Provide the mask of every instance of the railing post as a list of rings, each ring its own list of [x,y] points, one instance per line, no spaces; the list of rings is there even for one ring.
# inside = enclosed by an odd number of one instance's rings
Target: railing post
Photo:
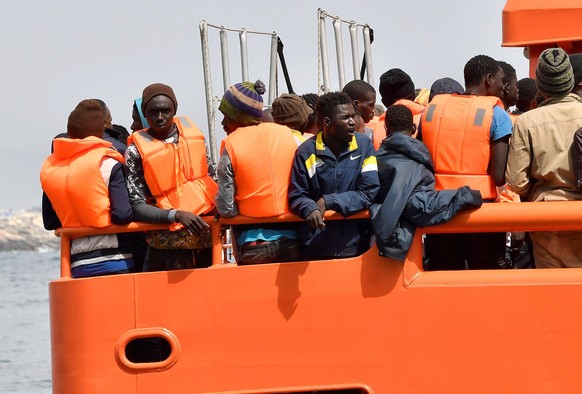
[[[370,31],[370,27],[367,25],[363,28],[365,56],[366,62],[367,81],[370,85],[374,86],[373,72],[372,59],[371,42]]]
[[[71,253],[71,239],[69,235],[60,234],[61,242],[61,250],[60,254],[61,258],[61,278],[71,278],[71,259],[70,257]]]
[[[359,60],[359,51],[357,37],[357,24],[355,21],[351,21],[349,28],[352,54],[352,64],[353,70],[354,80],[360,79]]]
[[[221,228],[221,224],[215,221],[210,223],[211,228],[212,242],[212,265],[214,266],[222,264],[222,245]]]
[[[202,47],[203,72],[204,76],[205,94],[207,110],[207,115],[208,131],[210,147],[209,147],[211,159],[213,163],[217,163],[217,152],[215,130],[215,112],[214,108],[211,77],[208,42],[208,29],[207,24],[203,19],[199,25],[201,37]]]
[[[222,64],[223,82],[224,92],[226,92],[230,86],[230,80],[228,47],[228,38],[226,29],[223,27],[220,31],[219,36],[220,34],[221,54]]]
[[[343,45],[341,27],[341,21],[337,16],[333,21],[333,25],[335,38],[336,50],[336,55],[338,71],[339,86],[339,90],[342,90],[346,83],[344,64],[344,60]]]
[[[325,19],[326,13],[322,9],[318,9],[318,20],[319,44],[319,50],[321,61],[321,68],[323,79],[323,90],[320,86],[318,89],[323,91],[319,93],[325,93],[330,91],[331,85],[330,83],[329,66],[327,48],[326,28],[325,23]]]
[[[247,42],[247,31],[243,28],[239,34],[240,45],[241,59],[242,81],[249,81],[248,57]]]
[[[278,35],[273,31],[271,38],[270,68],[269,83],[268,105],[272,105],[271,104],[277,96],[277,59],[278,39]]]

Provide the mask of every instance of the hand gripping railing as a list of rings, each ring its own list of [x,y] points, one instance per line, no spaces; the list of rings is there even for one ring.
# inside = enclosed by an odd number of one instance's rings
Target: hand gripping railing
[[[366,24],[359,24],[352,20],[350,21],[344,20],[337,16],[330,15],[322,9],[318,9],[318,80],[319,94],[329,92],[331,89],[326,30],[326,18],[331,18],[334,31],[337,65],[338,69],[339,91],[347,84],[345,71],[342,32],[342,24],[349,24],[349,30],[352,58],[353,79],[363,79],[364,75],[364,71],[367,71],[367,82],[374,87],[374,82],[372,64],[371,44],[373,40],[373,30]],[[364,58],[362,68],[359,67],[359,52],[357,36],[358,27],[362,29],[364,50]]]

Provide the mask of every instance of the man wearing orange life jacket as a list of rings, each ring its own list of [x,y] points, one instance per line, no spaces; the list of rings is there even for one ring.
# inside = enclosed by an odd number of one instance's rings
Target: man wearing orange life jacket
[[[241,215],[260,218],[278,216],[289,212],[287,196],[293,158],[297,147],[305,139],[299,131],[294,134],[289,127],[277,123],[288,123],[298,130],[304,129],[310,111],[303,99],[295,95],[286,95],[273,101],[272,113],[275,123],[261,123],[263,101],[261,96],[265,91],[264,85],[260,80],[255,83],[244,82],[233,85],[224,94],[219,109],[224,115],[223,125],[227,136],[223,141],[221,156],[217,170],[219,188],[216,197],[216,203],[219,214],[226,217]],[[234,229],[238,252],[237,261],[241,265],[291,261],[298,259],[300,254],[297,231],[294,223],[238,226]]]
[[[48,198],[50,207],[43,206],[43,220],[47,229],[54,229],[61,226],[68,227],[107,227],[113,224],[126,224],[132,220],[132,212],[123,174],[123,157],[113,148],[111,143],[102,139],[104,131],[103,113],[100,104],[95,100],[83,100],[70,115],[67,127],[67,137],[54,139],[54,153],[44,161],[40,176],[43,190]],[[71,246],[71,273],[74,278],[129,272],[133,269],[134,264],[129,245],[117,234],[89,236],[73,239]]]
[[[500,99],[503,93],[503,71],[496,60],[484,55],[479,55],[469,60],[464,69],[466,93],[462,95],[452,94],[437,95],[433,98],[422,117],[421,124],[422,139],[427,146],[434,162],[436,183],[436,190],[453,189],[467,185],[476,190],[480,190],[484,201],[495,201],[497,197],[497,187],[505,183],[504,173],[507,159],[508,141],[511,135],[511,121]],[[476,234],[444,234],[427,237],[426,248],[431,269],[464,269],[467,262],[469,268],[482,269],[490,269],[504,267],[505,243],[505,233],[480,233]]]
[[[424,105],[414,102],[416,95],[414,83],[408,74],[399,68],[395,68],[389,70],[383,74],[380,78],[379,90],[382,102],[387,108],[394,104],[404,105],[411,110],[415,126],[418,127],[422,113],[425,109]],[[381,146],[382,140],[386,138],[385,121],[385,113],[380,116],[378,121],[374,126],[373,137],[374,147],[376,150]],[[415,138],[416,132],[413,136]]]
[[[149,246],[143,271],[155,271],[209,266],[211,262],[209,225],[198,215],[210,213],[214,207],[213,197],[217,188],[215,182],[209,175],[205,144],[202,132],[186,118],[175,118],[177,101],[171,87],[157,83],[145,88],[142,95],[141,107],[150,127],[132,134],[126,154],[126,167],[128,188],[136,221],[150,223],[170,223],[172,231],[152,232],[149,236]]]

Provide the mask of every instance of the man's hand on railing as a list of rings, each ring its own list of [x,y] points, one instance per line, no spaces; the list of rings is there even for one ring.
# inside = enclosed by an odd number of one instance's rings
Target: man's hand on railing
[[[310,213],[306,219],[306,221],[310,227],[310,228],[315,229],[319,228],[321,229],[325,228],[325,225],[322,213],[318,208]]]
[[[194,234],[209,228],[209,225],[199,216],[187,211],[177,210],[175,217],[176,221],[181,224],[192,234]]]

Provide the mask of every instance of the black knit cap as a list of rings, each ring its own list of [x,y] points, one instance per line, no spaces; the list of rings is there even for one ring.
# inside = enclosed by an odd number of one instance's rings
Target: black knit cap
[[[97,100],[88,99],[80,102],[70,114],[68,119],[67,128],[68,137],[81,139],[90,136],[95,136],[102,137],[104,130],[104,119],[101,105]]]
[[[438,79],[431,85],[429,97],[429,103],[433,99],[435,95],[444,94],[464,94],[464,89],[462,85],[454,79],[447,77]]]
[[[567,53],[563,49],[559,48],[548,48],[542,52],[538,60],[538,64],[536,70],[536,83],[540,92],[548,96],[560,96],[568,94],[572,89],[574,85],[574,73]]]
[[[413,81],[407,73],[398,68],[387,70],[380,78],[379,91],[384,105],[388,107],[401,99],[408,99],[413,100],[415,96],[415,87]]]

